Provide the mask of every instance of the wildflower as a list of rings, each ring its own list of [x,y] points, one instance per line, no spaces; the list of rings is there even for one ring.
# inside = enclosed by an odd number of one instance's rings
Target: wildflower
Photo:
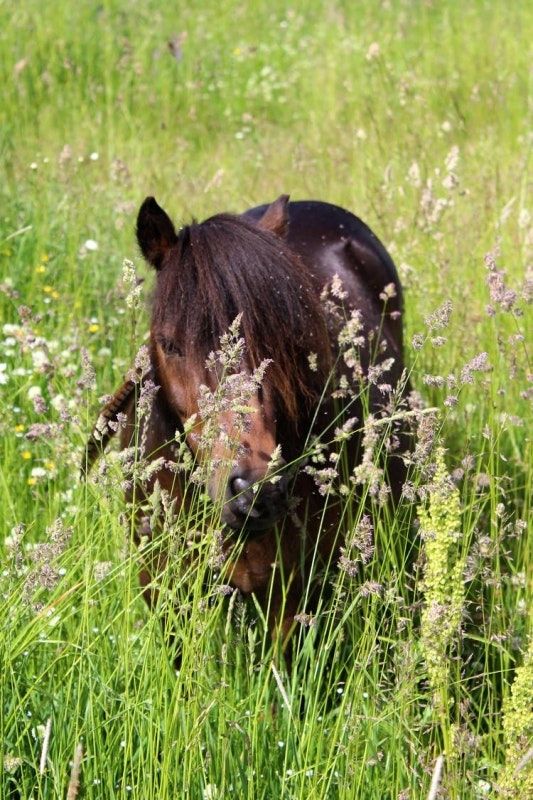
[[[91,239],[89,239],[85,241],[84,246],[87,251],[96,251],[98,248],[98,244],[95,240]]]
[[[4,771],[10,774],[14,774],[21,765],[22,767],[22,758],[8,754],[3,757],[3,765]]]
[[[83,374],[80,380],[77,383],[79,389],[89,389],[94,387],[96,382],[96,374],[88,353],[83,347],[81,350],[81,354],[83,369]]]
[[[488,363],[488,355],[485,351],[476,356],[461,369],[461,384],[470,383],[474,383],[474,379],[471,373],[477,371],[483,372],[491,368]]]
[[[441,388],[445,385],[446,381],[445,381],[444,377],[436,375],[431,375],[425,374],[422,378],[423,383],[427,385],[436,387]]]
[[[142,288],[142,282],[137,278],[134,263],[128,259],[124,259],[123,264],[122,280],[125,285],[130,287],[125,299],[125,303],[127,307],[133,310],[140,308],[140,299]]]
[[[317,617],[306,613],[300,613],[295,615],[294,619],[300,624],[304,627],[308,627],[312,628],[317,626]]]
[[[137,403],[137,413],[139,418],[148,417],[152,407],[155,396],[159,388],[152,380],[146,379],[142,384]]]
[[[487,306],[487,312],[490,316],[494,316],[495,312],[494,306],[499,306],[503,312],[519,311],[515,307],[517,296],[514,290],[507,289],[506,284],[506,271],[498,268],[496,262],[494,253],[488,253],[485,257],[485,266],[488,272],[486,277],[486,281],[489,287],[491,301],[492,305]]]
[[[445,159],[445,167],[448,173],[452,173],[456,169],[459,159],[459,146],[454,145],[448,154]]]
[[[451,301],[447,300],[437,309],[425,318],[425,323],[428,328],[433,331],[442,329],[448,326],[453,307]]]
[[[37,348],[32,350],[32,359],[35,372],[45,373],[50,371],[52,366],[48,357],[46,350],[42,348]]]
[[[72,533],[72,527],[65,527],[59,517],[47,530],[48,540],[43,543],[38,544],[30,551],[29,556],[32,565],[25,578],[24,591],[25,600],[30,600],[37,588],[54,589],[62,572],[54,564],[67,545]]]
[[[448,395],[443,402],[444,406],[449,408],[453,407],[457,405],[459,401],[457,396],[455,395]]]
[[[93,574],[96,581],[101,581],[105,579],[111,571],[113,567],[113,562],[109,561],[99,561],[94,564],[93,569]]]
[[[95,333],[99,331],[100,327],[101,326],[97,323],[91,323],[88,330],[89,330],[90,333]]]
[[[371,518],[367,515],[363,515],[361,519],[354,528],[349,540],[349,546],[358,550],[361,554],[361,560],[366,565],[371,559],[374,553],[373,534],[373,528]]]
[[[383,586],[376,581],[368,580],[360,585],[358,590],[360,598],[365,598],[374,595],[381,595],[383,591]]]
[[[461,537],[461,514],[459,493],[446,470],[443,447],[439,446],[435,454],[435,473],[429,488],[427,505],[418,507],[421,537],[424,543],[425,559],[423,582],[425,601],[421,624],[421,637],[431,687],[438,699],[446,684],[448,675],[448,655],[461,621],[464,597],[464,560],[460,556],[459,544]]]
[[[409,169],[407,176],[409,183],[416,188],[419,188],[421,185],[421,177],[420,168],[417,162],[413,162],[413,163]]]
[[[46,413],[48,409],[45,401],[40,392],[39,393],[35,393],[32,399],[33,401],[34,410],[36,414],[42,414]]]
[[[78,743],[75,751],[67,793],[67,800],[73,800],[78,796],[80,781],[81,764],[83,759],[83,747],[81,743]],[[95,784],[100,782],[95,780]]]
[[[379,422],[372,413],[365,418],[362,441],[363,455],[361,462],[353,469],[352,481],[357,485],[367,485],[370,496],[375,497],[378,495],[383,477],[383,469],[377,465],[378,457],[378,445],[380,440],[379,429]]]
[[[522,666],[517,669],[511,692],[503,707],[503,720],[504,738],[506,746],[506,766],[501,783],[504,797],[520,799],[533,796],[533,710],[532,701],[533,671],[533,637],[529,643]]]
[[[347,291],[343,289],[342,281],[336,272],[332,279],[331,283],[331,287],[330,291],[333,296],[340,300],[345,299],[348,295]]]
[[[365,56],[367,61],[372,61],[380,56],[380,48],[378,43],[374,42],[371,43]]]
[[[31,470],[31,476],[28,480],[28,485],[34,485],[40,481],[41,479],[45,478],[47,474],[46,470],[42,467],[36,467]]]
[[[340,549],[339,568],[348,574],[352,578],[357,577],[360,571],[360,564],[365,565],[371,560],[375,549],[373,541],[373,528],[369,515],[364,515],[355,527],[351,535],[346,542],[346,547]],[[363,597],[372,592],[369,590]]]
[[[384,287],[383,291],[379,295],[380,299],[386,302],[388,300],[397,297],[397,292],[396,285],[392,282]]]

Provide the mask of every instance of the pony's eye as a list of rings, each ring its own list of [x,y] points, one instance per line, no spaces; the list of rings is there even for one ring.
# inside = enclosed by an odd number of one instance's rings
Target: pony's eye
[[[181,349],[178,344],[174,341],[170,339],[163,337],[158,337],[157,341],[166,355],[172,356],[173,355],[182,357],[183,353]]]

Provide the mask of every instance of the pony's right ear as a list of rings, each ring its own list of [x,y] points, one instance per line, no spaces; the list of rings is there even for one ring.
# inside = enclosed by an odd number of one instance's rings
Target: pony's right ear
[[[177,235],[173,224],[167,214],[157,203],[153,197],[147,197],[143,203],[139,211],[136,230],[138,243],[143,254],[147,261],[157,270],[161,268],[166,251],[177,242]]]

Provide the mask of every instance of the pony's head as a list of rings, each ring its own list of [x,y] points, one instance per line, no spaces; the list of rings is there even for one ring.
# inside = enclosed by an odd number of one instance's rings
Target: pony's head
[[[177,233],[171,220],[152,197],[145,200],[138,215],[137,236],[142,253],[158,273],[151,324],[151,357],[163,401],[182,427],[191,451],[208,472],[207,487],[212,500],[223,502],[223,520],[229,527],[253,533],[264,531],[287,512],[285,458],[295,458],[297,431],[307,432],[309,414],[321,392],[330,363],[330,351],[326,324],[309,271],[284,241],[288,225],[288,197],[283,196],[270,205],[258,222],[223,213],[198,224],[194,222]]]

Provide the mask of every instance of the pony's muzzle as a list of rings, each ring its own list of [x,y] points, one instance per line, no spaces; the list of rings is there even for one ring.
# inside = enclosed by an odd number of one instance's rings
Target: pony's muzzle
[[[266,530],[287,513],[288,507],[288,498],[287,494],[288,480],[284,472],[278,472],[274,475],[257,480],[251,476],[237,470],[229,477],[227,492],[227,498],[222,514],[223,521],[231,528],[252,534]]]

